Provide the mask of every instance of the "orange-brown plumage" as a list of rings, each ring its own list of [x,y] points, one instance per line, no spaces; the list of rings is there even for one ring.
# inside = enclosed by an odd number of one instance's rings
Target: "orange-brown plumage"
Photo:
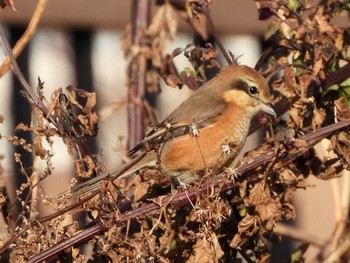
[[[145,139],[130,152],[131,155],[138,151],[143,149],[145,145],[153,144],[160,144],[158,152],[149,153],[119,177],[123,177],[142,167],[151,163],[155,164],[158,158],[160,168],[171,178],[178,178],[183,182],[188,183],[193,181],[197,172],[206,168],[219,168],[223,165],[228,165],[236,158],[243,146],[249,131],[250,123],[253,117],[260,111],[272,115],[276,114],[268,104],[270,100],[269,88],[264,78],[253,69],[246,66],[232,65],[225,68],[215,77],[207,82],[182,103],[158,126],[151,131]],[[198,137],[188,133],[175,136],[166,136],[169,132],[164,126],[168,123],[177,126],[189,127],[198,124],[199,128]],[[94,182],[101,180],[104,176],[100,179],[95,179]],[[231,147],[227,151],[229,144]]]
[[[265,104],[270,103],[270,96],[267,84],[264,78],[254,70],[248,67],[233,65],[225,68],[214,78],[203,85],[200,89],[173,111],[169,117],[173,122],[190,125],[191,123],[205,121],[209,125],[200,129],[199,136],[195,137],[188,134],[175,138],[165,143],[160,152],[160,167],[171,177],[176,177],[186,183],[195,180],[195,173],[206,168],[219,168],[224,164],[228,164],[233,161],[239,153],[243,146],[248,133],[251,120],[258,111],[262,110],[270,114],[274,114],[273,110]],[[258,94],[249,94],[249,87],[257,87]],[[229,152],[224,152],[222,147],[228,147],[231,145]]]
[[[171,176],[174,171],[176,176],[180,178],[182,182],[191,182],[191,174],[186,173],[181,177],[177,171],[189,171],[196,172],[206,168],[211,168],[220,165],[226,157],[221,146],[233,142],[237,147],[234,154],[236,157],[243,145],[248,131],[249,123],[247,118],[243,118],[238,121],[233,118],[234,114],[241,114],[240,109],[234,105],[229,104],[223,114],[217,117],[217,121],[207,127],[201,129],[198,137],[195,137],[188,134],[172,140],[166,143],[161,153],[161,166],[163,170]]]

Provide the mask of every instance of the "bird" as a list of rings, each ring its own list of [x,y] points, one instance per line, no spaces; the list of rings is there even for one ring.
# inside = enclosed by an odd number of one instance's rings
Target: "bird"
[[[138,152],[142,153],[128,163],[92,179],[72,189],[72,191],[81,194],[98,189],[100,181],[108,178],[112,180],[125,177],[146,166],[156,165],[161,172],[166,174],[171,181],[177,181],[186,184],[194,183],[201,171],[208,169],[219,171],[224,167],[230,166],[241,151],[248,135],[252,119],[259,111],[271,116],[277,116],[271,104],[271,98],[268,84],[264,77],[257,71],[247,66],[234,64],[225,67],[214,77],[202,85],[177,107],[159,124],[154,126],[144,139],[129,152],[128,156],[134,156]]]

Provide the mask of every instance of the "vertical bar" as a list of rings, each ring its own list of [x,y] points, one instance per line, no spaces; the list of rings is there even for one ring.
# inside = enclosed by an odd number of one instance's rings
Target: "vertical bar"
[[[144,136],[144,125],[143,102],[145,91],[147,64],[145,55],[141,53],[134,56],[129,66],[128,107],[128,149],[130,149],[136,145]],[[141,47],[146,44],[144,40],[144,32],[149,24],[150,10],[150,0],[133,0],[132,3],[131,13],[132,33],[132,45]]]

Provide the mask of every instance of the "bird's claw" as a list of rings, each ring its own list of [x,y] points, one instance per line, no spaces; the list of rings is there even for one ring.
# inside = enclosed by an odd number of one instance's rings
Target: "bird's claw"
[[[191,188],[190,184],[185,183],[180,180],[181,179],[177,177],[178,183],[179,188],[185,190],[187,190]]]

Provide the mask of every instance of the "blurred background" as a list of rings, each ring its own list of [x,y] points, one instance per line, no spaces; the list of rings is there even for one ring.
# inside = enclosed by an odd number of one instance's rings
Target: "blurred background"
[[[48,1],[37,31],[18,59],[21,69],[32,86],[36,88],[39,76],[44,83],[45,98],[50,98],[53,91],[60,87],[64,88],[69,85],[97,93],[97,112],[99,113],[103,108],[116,102],[122,104],[127,100],[126,75],[127,62],[122,51],[120,39],[126,26],[130,23],[132,1],[116,0],[95,1],[90,0],[58,1]],[[258,59],[264,46],[264,33],[269,23],[257,21],[258,15],[254,1],[229,0],[214,1],[210,8],[211,15],[225,47],[237,56],[241,56],[239,62],[253,67]],[[326,241],[333,231],[334,225],[334,203],[331,183],[310,178],[311,189],[305,191],[301,189],[295,193],[295,202],[297,217],[295,223],[298,229],[321,243]],[[4,123],[0,125],[0,135],[15,135],[31,140],[28,133],[14,131],[14,126],[21,122],[30,123],[30,109],[23,97],[17,94],[21,87],[10,71],[0,78],[0,114],[5,117]],[[119,141],[127,137],[127,128],[126,109],[125,104],[114,114],[99,125],[99,133],[96,139],[91,143],[91,147],[108,169],[117,166],[121,161],[117,150]],[[53,145],[54,156],[53,160],[54,174],[42,182],[43,188],[53,195],[64,191],[69,183],[70,178],[64,175],[74,175],[73,164],[62,141],[58,138]],[[38,1],[30,0],[15,0],[16,12],[8,8],[0,13],[0,21],[6,28],[12,47],[25,31]],[[5,156],[1,163],[5,170],[5,179],[12,192],[19,186],[21,176],[13,157],[14,152],[21,152],[25,167],[32,167],[31,155],[5,141],[0,139],[0,154]],[[156,103],[160,118],[164,117],[190,93],[186,88],[180,90],[164,86]],[[183,48],[194,41],[193,31],[187,23],[181,22],[176,38],[167,47],[168,54],[178,47]],[[175,61],[178,70],[189,64],[184,57],[177,57]],[[4,61],[5,51],[0,43],[0,63]],[[249,138],[247,147],[252,148],[256,147],[255,140]],[[312,247],[306,254],[306,258],[312,258],[315,251]],[[281,255],[291,247],[289,242],[279,253]],[[226,64],[222,58],[222,65]]]

